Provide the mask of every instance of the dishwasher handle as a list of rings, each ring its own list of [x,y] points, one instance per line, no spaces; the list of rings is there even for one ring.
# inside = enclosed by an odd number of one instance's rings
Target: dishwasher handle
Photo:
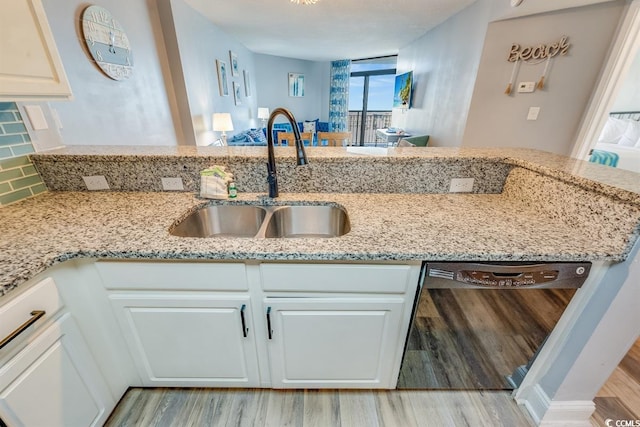
[[[519,262],[493,263],[473,262],[469,263],[461,262],[436,262],[427,264],[427,272],[424,283],[427,288],[521,288],[579,288],[587,278],[592,264],[588,262],[541,262],[531,263]]]

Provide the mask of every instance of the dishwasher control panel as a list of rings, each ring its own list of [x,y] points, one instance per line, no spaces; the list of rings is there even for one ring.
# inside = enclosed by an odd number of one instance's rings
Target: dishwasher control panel
[[[526,273],[504,274],[472,270],[457,271],[456,281],[484,286],[505,287],[518,287],[535,285],[545,283],[556,280],[558,276],[558,271],[554,270],[538,271]]]
[[[591,264],[587,262],[555,263],[473,263],[440,262],[436,263],[427,263],[427,272],[424,283],[425,288],[492,288],[496,289],[513,288],[579,288],[587,278]]]

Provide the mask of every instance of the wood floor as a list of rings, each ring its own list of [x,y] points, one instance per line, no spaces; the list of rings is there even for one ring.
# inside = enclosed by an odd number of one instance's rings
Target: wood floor
[[[111,415],[105,426],[346,426],[350,427],[367,426],[507,426],[514,427],[534,425],[524,409],[517,406],[509,391],[398,390],[394,391],[311,390],[285,391],[258,389],[245,390],[203,389],[148,389],[134,388],[129,390]],[[466,388],[501,388],[505,385],[486,378],[499,378],[511,372],[513,366],[525,363],[528,358],[522,351],[532,354],[555,324],[559,315],[570,299],[572,291],[549,290],[530,294],[504,291],[482,293],[439,290],[421,301],[417,315],[422,323],[433,328],[431,333],[410,337],[412,351],[428,350],[432,368],[414,364],[411,373],[421,379],[429,378],[449,387]],[[640,338],[595,398],[596,410],[591,419],[593,426],[604,427],[606,419],[633,420],[640,419]],[[481,326],[472,337],[460,332],[469,321]],[[479,357],[473,346],[490,352],[494,357]],[[417,380],[404,372],[402,380],[409,386]],[[512,344],[499,339],[504,333],[512,336]],[[446,363],[454,362],[460,369],[446,369]],[[447,322],[458,326],[448,331],[442,325]],[[450,348],[460,346],[461,351],[451,353]]]
[[[240,426],[255,427],[262,426],[373,427],[377,426],[398,427],[427,426],[448,427],[493,427],[498,426],[529,427],[534,425],[524,409],[517,406],[507,391],[423,391],[413,390],[393,391],[315,390],[293,391],[262,390],[166,389],[145,389],[135,388],[128,391],[105,425],[109,427],[140,426],[150,427],[155,426]]]
[[[516,367],[526,364],[556,324],[575,292],[569,289],[535,289],[519,290],[423,289],[413,327],[411,331],[397,388],[479,390],[507,390],[512,388],[506,380]]]
[[[594,399],[596,406],[596,410],[592,418],[592,424],[595,426],[605,426],[605,419],[620,420],[640,420],[640,339],[638,339]]]

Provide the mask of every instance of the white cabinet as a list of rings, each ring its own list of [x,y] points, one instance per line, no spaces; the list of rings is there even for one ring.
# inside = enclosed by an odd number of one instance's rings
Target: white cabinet
[[[70,313],[63,310],[57,315],[53,312],[42,318],[43,324],[34,323],[0,352],[0,418],[9,426],[85,426],[102,425],[115,405],[115,400],[111,395],[101,374],[87,347],[81,334]],[[52,279],[46,279],[29,290],[37,290],[32,294],[28,292],[2,306],[4,310],[0,324],[6,320],[13,322],[15,312],[12,307],[21,307],[26,300],[37,300],[51,293]]]
[[[265,310],[270,318],[269,355],[272,387],[277,388],[395,388],[394,365],[398,348],[403,346],[404,336],[401,330],[404,301],[401,297],[373,298],[358,297],[354,298],[270,298],[265,301]]]
[[[267,347],[272,388],[395,388],[419,275],[420,265],[375,264],[267,263],[259,265],[264,308],[267,315],[269,337]]]
[[[149,262],[129,261],[117,262],[103,261],[95,264],[106,291],[112,308],[143,385],[148,386],[252,387],[259,386],[259,378],[251,300],[245,263],[209,262]]]
[[[248,294],[242,295],[189,294],[170,292],[147,292],[133,294],[114,293],[109,296],[128,346],[145,386],[197,386],[258,387],[259,381],[254,329],[251,317],[251,306]]]
[[[395,388],[421,264],[367,264],[212,262],[208,263],[170,262],[161,263],[124,261],[95,263],[129,352],[144,386],[272,387],[281,388]]]
[[[31,100],[50,100],[70,99],[72,95],[57,48],[42,5],[41,0],[13,0],[2,2],[2,10],[0,14],[0,79],[0,101]]]

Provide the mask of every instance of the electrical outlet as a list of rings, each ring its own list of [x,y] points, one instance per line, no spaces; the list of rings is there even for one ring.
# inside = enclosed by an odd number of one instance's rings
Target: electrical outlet
[[[109,190],[110,188],[104,176],[100,175],[94,176],[84,176],[82,177],[88,190]]]
[[[180,191],[184,190],[184,188],[182,180],[180,177],[163,177],[162,179],[161,177],[162,186],[164,191]]]
[[[449,192],[455,193],[458,192],[472,192],[474,183],[474,178],[452,178],[451,180]]]

